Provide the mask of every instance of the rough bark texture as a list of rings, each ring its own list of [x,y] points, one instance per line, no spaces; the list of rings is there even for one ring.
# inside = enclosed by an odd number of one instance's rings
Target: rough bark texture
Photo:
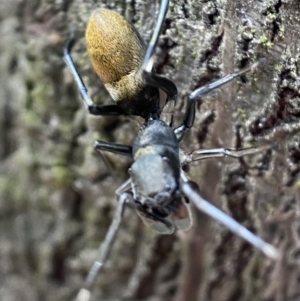
[[[204,98],[203,104],[198,106],[196,123],[193,129],[181,143],[184,150],[217,147],[241,147],[269,142],[274,149],[241,160],[223,159],[207,160],[189,167],[190,176],[200,184],[202,195],[282,251],[283,257],[279,262],[273,262],[242,240],[194,209],[194,225],[191,231],[170,236],[158,236],[143,226],[133,210],[127,209],[123,224],[106,269],[98,279],[93,291],[92,300],[170,300],[235,301],[258,300],[269,301],[300,300],[300,235],[299,212],[300,137],[299,133],[300,101],[300,4],[295,0],[250,0],[246,1],[224,0],[177,0],[171,2],[163,34],[157,52],[156,64],[158,72],[173,80],[180,90],[175,120],[180,120],[188,94],[194,89],[263,57],[267,59],[255,72],[227,85]],[[107,155],[112,171],[93,150],[93,140],[100,139],[126,144],[133,139],[138,129],[134,123],[125,118],[89,117],[82,104],[72,78],[62,62],[62,50],[72,28],[76,28],[78,40],[74,52],[74,59],[95,101],[102,103],[113,103],[89,65],[83,37],[85,25],[92,10],[97,7],[108,7],[121,13],[133,22],[147,43],[154,25],[158,6],[157,1],[102,1],[0,0],[0,172],[0,288],[1,300],[45,301],[49,300],[64,301],[72,299],[81,285],[95,256],[97,247],[107,231],[115,206],[114,191],[128,176],[126,171],[131,161],[118,155]]]

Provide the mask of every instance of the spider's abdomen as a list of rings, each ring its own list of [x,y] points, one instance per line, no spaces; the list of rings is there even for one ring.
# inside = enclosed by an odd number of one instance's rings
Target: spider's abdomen
[[[93,13],[89,20],[86,31],[86,40],[88,53],[93,67],[113,99],[128,115],[137,115],[147,119],[151,114],[156,113],[159,109],[159,93],[157,88],[147,86],[143,77],[141,67],[145,53],[145,46],[143,41],[136,29],[122,16],[114,11],[103,9],[96,9]]]

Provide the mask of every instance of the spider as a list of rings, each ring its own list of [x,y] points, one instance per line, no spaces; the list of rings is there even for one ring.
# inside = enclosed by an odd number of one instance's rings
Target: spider
[[[236,158],[265,150],[266,146],[241,149],[237,150],[222,148],[202,150],[196,150],[190,153],[183,152],[179,147],[179,143],[186,133],[193,125],[195,117],[195,103],[203,95],[256,68],[260,61],[253,64],[239,71],[227,75],[216,81],[195,90],[189,96],[182,124],[174,129],[171,126],[171,120],[167,121],[162,120],[164,113],[169,111],[174,105],[177,94],[177,88],[173,82],[156,74],[153,68],[155,50],[169,4],[169,0],[161,0],[157,22],[148,47],[144,43],[136,29],[123,17],[117,13],[106,9],[98,9],[93,12],[89,20],[86,31],[87,48],[90,59],[95,70],[116,104],[100,106],[93,103],[81,78],[74,64],[70,53],[75,42],[73,33],[64,50],[64,60],[71,72],[77,84],[82,98],[90,113],[94,115],[134,115],[144,118],[144,123],[132,145],[125,145],[96,140],[94,147],[96,151],[107,151],[132,157],[133,162],[129,170],[129,179],[115,191],[118,203],[113,220],[103,242],[100,246],[98,255],[91,269],[84,285],[80,290],[76,300],[81,301],[89,300],[91,293],[91,288],[97,276],[108,256],[115,239],[122,220],[125,204],[132,203],[145,224],[161,234],[172,234],[176,229],[187,230],[192,226],[192,219],[188,204],[192,201],[197,208],[206,213],[255,246],[271,258],[275,259],[279,257],[279,252],[272,246],[268,244],[230,217],[201,197],[196,183],[191,181],[182,169],[183,165],[208,158],[228,156]]]

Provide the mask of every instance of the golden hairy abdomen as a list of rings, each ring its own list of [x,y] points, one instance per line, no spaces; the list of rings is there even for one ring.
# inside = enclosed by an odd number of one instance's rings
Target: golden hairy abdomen
[[[96,72],[103,82],[105,84],[112,84],[119,81],[126,75],[136,73],[141,65],[145,51],[143,42],[134,28],[126,19],[117,13],[106,9],[97,9],[92,14],[89,20],[86,31],[86,40],[88,53],[92,64]]]

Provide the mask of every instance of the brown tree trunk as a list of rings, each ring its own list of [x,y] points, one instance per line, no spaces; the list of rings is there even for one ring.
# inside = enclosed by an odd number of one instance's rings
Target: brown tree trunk
[[[266,143],[272,143],[273,149],[241,160],[225,159],[212,159],[193,164],[187,169],[190,175],[200,186],[202,195],[260,236],[280,249],[283,255],[281,261],[273,262],[244,241],[194,209],[194,227],[187,233],[179,232],[171,236],[158,236],[142,225],[134,210],[128,209],[105,271],[98,277],[91,300],[118,300],[235,301],[258,300],[269,301],[300,300],[300,227],[299,223],[300,127],[300,57],[300,4],[295,0],[204,1],[200,0],[177,0],[171,2],[156,58],[157,71],[175,82],[179,91],[176,119],[180,123],[188,95],[194,89],[265,56],[266,61],[253,72],[206,96],[198,107],[195,126],[180,144],[185,151],[200,148],[224,147],[237,148]],[[62,60],[62,51],[71,29],[75,28],[78,39],[74,52],[74,59],[94,100],[100,103],[113,103],[91,68],[84,44],[84,30],[91,11],[97,7],[106,7],[119,12],[132,21],[148,43],[154,24],[159,1],[101,1],[0,0],[0,224],[0,296],[1,300],[45,301],[49,300],[64,301],[72,299],[82,284],[95,256],[98,245],[104,237],[115,208],[114,191],[127,179],[130,160],[118,155],[106,154],[112,169],[93,150],[93,140],[98,139],[126,144],[134,138],[138,130],[135,123],[125,118],[89,116],[82,103],[75,85]]]

